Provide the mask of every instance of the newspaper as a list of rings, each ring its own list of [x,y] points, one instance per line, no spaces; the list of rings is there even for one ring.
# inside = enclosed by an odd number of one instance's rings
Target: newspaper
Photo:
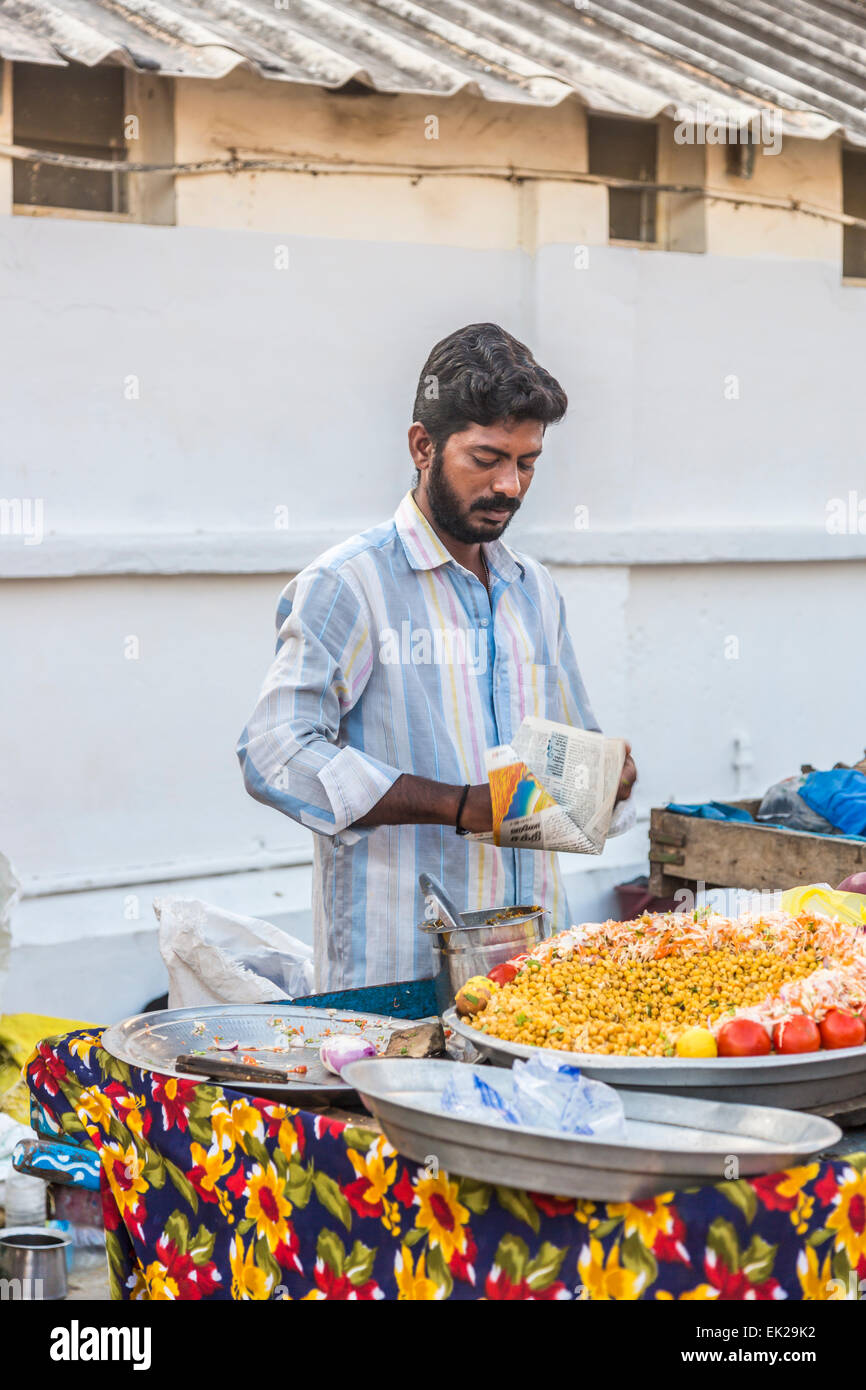
[[[493,809],[493,831],[473,834],[473,839],[505,846],[601,855],[610,830],[616,795],[626,756],[626,741],[535,717],[525,717],[510,744],[488,749],[485,755]]]

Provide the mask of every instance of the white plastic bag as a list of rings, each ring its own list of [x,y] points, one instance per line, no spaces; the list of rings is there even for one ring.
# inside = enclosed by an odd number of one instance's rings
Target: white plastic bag
[[[537,1054],[527,1061],[514,1061],[510,1072],[499,1068],[481,1068],[458,1065],[454,1067],[440,1097],[442,1111],[485,1123],[519,1125],[565,1134],[601,1137],[615,1143],[626,1141],[627,1132],[622,1099],[612,1087],[583,1076],[579,1069],[552,1055]]]
[[[169,1008],[180,1008],[225,1004],[264,1003],[303,996],[313,992],[313,964],[311,947],[264,920],[239,916],[200,900],[166,897],[154,900],[154,911],[159,923],[159,946],[169,977]]]
[[[490,1081],[474,1067],[456,1065],[441,1093],[440,1101],[443,1112],[483,1121],[502,1121],[512,1124],[519,1124],[519,1116],[504,1093],[508,1088],[509,1077],[506,1072],[496,1076],[492,1067]]]
[[[560,1061],[553,1055],[539,1053],[524,1061],[515,1061],[512,1068],[515,1107],[522,1123],[532,1128],[547,1128],[574,1135],[604,1136],[615,1142],[625,1142],[627,1132],[622,1100],[616,1090],[602,1082],[583,1076],[579,1068]]]
[[[0,1206],[6,1207],[6,1184],[12,1172],[12,1157],[18,1143],[22,1140],[36,1137],[32,1129],[14,1119],[8,1114],[0,1112]],[[12,1224],[9,1220],[7,1215],[7,1225]]]

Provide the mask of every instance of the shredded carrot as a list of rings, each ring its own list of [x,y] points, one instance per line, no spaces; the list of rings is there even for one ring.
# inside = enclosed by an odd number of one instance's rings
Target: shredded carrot
[[[775,996],[737,1013],[768,1025],[802,1011],[820,1020],[830,1008],[861,1009],[866,1003],[866,934],[860,926],[803,912],[794,916],[779,910],[730,918],[714,913],[645,913],[638,919],[623,922],[612,920],[572,927],[540,944],[529,956],[515,957],[512,962],[521,972],[533,961],[577,957],[621,965],[634,961],[662,960],[676,953],[689,960],[723,947],[740,951],[768,951],[787,958],[800,951],[807,939],[823,963],[811,975],[786,983]]]

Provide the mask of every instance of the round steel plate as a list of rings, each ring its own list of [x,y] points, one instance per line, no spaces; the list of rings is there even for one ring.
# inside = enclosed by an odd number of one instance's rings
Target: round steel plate
[[[451,1008],[444,1017],[445,1024],[470,1043],[496,1066],[511,1067],[515,1059],[526,1059],[538,1052],[545,1052],[581,1068],[586,1075],[619,1088],[661,1090],[678,1096],[747,1102],[806,1111],[866,1094],[866,1046],[796,1055],[773,1055],[758,1057],[696,1059],[603,1055],[538,1048],[495,1038],[470,1026]]]
[[[490,1121],[442,1111],[441,1093],[455,1067],[467,1064],[434,1060],[395,1060],[375,1058],[358,1061],[346,1068],[346,1074],[396,1150],[422,1164],[434,1159],[451,1174],[477,1178],[485,1182],[568,1196],[613,1201],[640,1201],[672,1187],[717,1182],[729,1175],[732,1157],[742,1177],[781,1170],[819,1153],[842,1137],[838,1126],[825,1119],[791,1110],[675,1097],[668,1092],[624,1091],[622,1097],[626,1118],[625,1140],[567,1134],[509,1124],[488,1111]]]
[[[383,1051],[393,1031],[402,1025],[396,1020],[378,1015],[282,1004],[256,1004],[163,1010],[135,1016],[110,1027],[102,1036],[102,1047],[117,1058],[134,1066],[189,1080],[197,1077],[173,1067],[177,1056],[198,1052],[226,1061],[244,1053],[271,1067],[307,1066],[307,1075],[281,1083],[214,1082],[245,1093],[291,1097],[297,1102],[304,1096],[343,1099],[354,1094],[352,1087],[326,1070],[319,1059],[319,1048],[325,1036],[344,1032],[368,1039]],[[213,1050],[216,1037],[225,1042],[238,1041],[237,1053]]]

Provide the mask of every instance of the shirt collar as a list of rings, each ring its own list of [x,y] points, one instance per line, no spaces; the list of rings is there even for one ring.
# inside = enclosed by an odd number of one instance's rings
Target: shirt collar
[[[417,505],[410,490],[405,494],[396,511],[394,518],[396,528],[405,549],[410,566],[416,570],[432,569],[453,559]]]
[[[416,570],[429,570],[454,560],[416,503],[410,490],[405,494],[395,513],[394,520],[397,532],[403,544],[410,566]],[[525,576],[524,567],[511,550],[501,539],[483,543],[484,556],[490,570],[495,572],[505,583]]]

